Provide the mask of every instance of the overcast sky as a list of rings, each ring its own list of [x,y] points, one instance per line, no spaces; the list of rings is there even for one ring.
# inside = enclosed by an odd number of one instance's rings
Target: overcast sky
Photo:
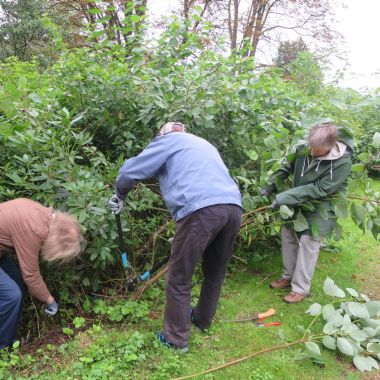
[[[380,87],[380,0],[337,0],[336,12],[337,25],[334,27],[345,37],[345,43],[340,46],[341,50],[346,52],[346,57],[348,61],[344,77],[339,84],[344,87],[351,87],[357,89]],[[148,0],[148,7],[155,16],[162,15],[167,15],[170,11],[178,7],[178,0]],[[342,62],[336,61],[336,69],[343,68]],[[345,8],[340,5],[345,3]]]
[[[354,88],[367,87],[380,87],[380,0],[343,0],[347,7],[346,9],[338,8],[336,15],[339,22],[336,28],[342,33],[346,41],[347,56],[349,65],[345,78],[340,85],[349,86]]]

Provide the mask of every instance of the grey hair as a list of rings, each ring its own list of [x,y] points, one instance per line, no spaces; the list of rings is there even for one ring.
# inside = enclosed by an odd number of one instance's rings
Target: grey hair
[[[58,211],[58,212],[53,213],[49,228],[49,231],[46,239],[41,248],[41,254],[43,259],[48,262],[55,262],[61,264],[65,263],[73,259],[79,255],[82,249],[82,245],[83,239],[79,223],[76,218],[67,213]]]
[[[308,139],[308,144],[310,148],[332,148],[337,143],[338,139],[338,129],[334,124],[330,123],[323,123],[325,124],[320,124],[313,127],[310,132]]]
[[[158,134],[161,136],[172,132],[186,132],[186,128],[185,125],[179,122],[168,122],[163,125]]]

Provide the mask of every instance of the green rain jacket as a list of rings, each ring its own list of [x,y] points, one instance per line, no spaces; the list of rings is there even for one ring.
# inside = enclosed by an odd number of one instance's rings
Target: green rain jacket
[[[311,225],[316,226],[316,230],[319,236],[330,236],[336,222],[336,217],[329,197],[340,192],[345,192],[347,188],[347,183],[351,168],[351,155],[353,151],[353,142],[351,137],[346,134],[344,138],[341,131],[339,135],[339,140],[335,147],[331,149],[327,155],[313,159],[308,153],[307,147],[303,146],[297,150],[296,155],[293,161],[285,165],[275,173],[275,178],[283,181],[288,177],[293,174],[293,188],[276,195],[276,200],[279,205],[293,206],[295,210],[294,216],[297,216],[298,211],[296,206],[303,203],[314,201],[315,210],[309,211],[301,210],[308,223],[309,228],[298,233],[303,234],[311,235]],[[276,191],[276,186],[274,182],[266,188],[270,192]]]

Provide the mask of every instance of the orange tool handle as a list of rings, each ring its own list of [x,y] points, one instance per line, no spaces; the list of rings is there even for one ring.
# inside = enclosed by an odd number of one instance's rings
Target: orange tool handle
[[[257,323],[257,327],[265,327],[276,326],[280,326],[281,324],[281,322],[272,322],[268,323]]]
[[[261,320],[262,320],[275,314],[275,310],[274,308],[270,308],[267,312],[259,314],[258,315],[258,319]]]

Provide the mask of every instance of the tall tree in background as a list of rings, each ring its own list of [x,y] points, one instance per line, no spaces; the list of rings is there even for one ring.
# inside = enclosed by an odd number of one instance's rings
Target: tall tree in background
[[[280,42],[280,44],[278,48],[277,55],[274,60],[274,64],[279,67],[286,69],[289,64],[296,59],[299,53],[303,51],[307,51],[309,50],[304,40],[300,36],[297,40],[293,41],[284,41]]]
[[[12,56],[17,56],[19,59],[24,60],[31,58],[32,55],[36,53],[45,45],[48,38],[46,29],[41,22],[41,16],[47,5],[45,1],[37,0],[22,0],[17,1],[7,0],[0,0],[0,60]]]
[[[133,38],[139,35],[145,20],[147,0],[132,0],[128,1],[122,0],[93,1],[81,0],[52,0],[58,6],[64,6],[68,9],[74,10],[80,18],[87,23],[91,30],[98,33],[101,40],[105,35],[108,40],[114,41],[120,45],[126,45],[130,43]]]
[[[204,19],[213,23],[214,29],[211,33],[212,37],[221,36],[228,37],[229,47],[232,52],[240,52],[245,55],[255,57],[259,46],[267,44],[276,45],[284,39],[284,34],[288,40],[291,32],[305,37],[317,43],[330,43],[339,34],[333,29],[331,19],[333,15],[332,0],[182,0],[182,17],[187,20],[194,6],[202,7],[201,15]]]
[[[249,48],[245,54],[249,56],[255,56],[260,42],[264,40],[272,40],[277,31],[291,30],[307,35],[316,40],[331,41],[335,33],[327,19],[332,15],[331,0],[228,0],[227,9],[228,16],[227,20],[228,30],[230,37],[230,46],[232,50],[239,50],[246,43]]]

